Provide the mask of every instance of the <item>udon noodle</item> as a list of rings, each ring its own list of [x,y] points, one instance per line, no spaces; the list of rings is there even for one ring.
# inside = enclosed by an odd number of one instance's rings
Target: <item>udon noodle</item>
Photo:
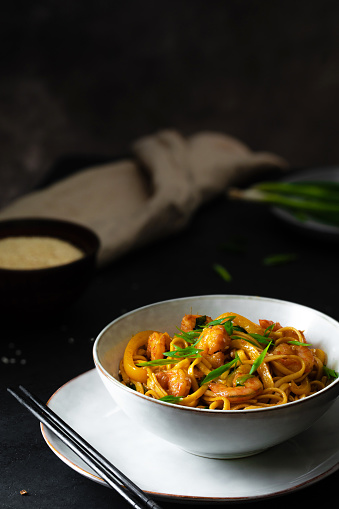
[[[291,326],[284,326],[269,320],[260,320],[257,324],[238,314],[227,312],[213,320],[205,315],[184,315],[180,328],[172,337],[166,332],[148,330],[139,332],[130,339],[120,363],[120,378],[122,383],[149,397],[181,405],[192,407],[225,410],[237,410],[276,406],[304,398],[322,389],[338,376],[336,372],[327,368],[327,357],[324,351],[307,343],[303,332]]]

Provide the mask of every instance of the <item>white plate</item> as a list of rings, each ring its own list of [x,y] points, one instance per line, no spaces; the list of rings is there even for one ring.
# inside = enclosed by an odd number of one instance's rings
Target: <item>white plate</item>
[[[338,241],[339,237],[339,227],[332,225],[328,225],[315,220],[308,220],[302,221],[297,219],[293,214],[286,210],[278,207],[272,207],[272,212],[280,219],[287,223],[294,228],[305,233],[318,236],[325,239]],[[280,181],[284,182],[315,181],[339,182],[339,166],[332,166],[334,167],[313,168],[292,172]]]
[[[118,408],[104,387],[94,369],[75,378],[64,385],[51,397],[48,405],[93,446],[142,489],[157,498],[174,501],[192,500],[202,502],[230,502],[261,499],[291,492],[309,485],[338,470],[339,456],[339,435],[337,431],[337,425],[339,417],[339,398],[323,418],[302,434],[282,444],[255,456],[233,460],[218,460],[199,457],[185,452],[140,428]],[[51,449],[59,458],[72,468],[88,478],[106,485],[97,475],[49,430],[41,426],[44,438]]]

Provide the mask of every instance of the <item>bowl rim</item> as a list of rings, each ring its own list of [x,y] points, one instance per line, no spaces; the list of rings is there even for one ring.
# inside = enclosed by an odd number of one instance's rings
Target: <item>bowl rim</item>
[[[72,229],[82,233],[91,240],[92,245],[88,251],[82,251],[85,253],[81,258],[65,263],[48,267],[34,268],[24,269],[26,268],[12,268],[0,267],[0,274],[25,274],[29,273],[30,274],[46,272],[59,271],[63,268],[68,267],[72,267],[80,265],[91,258],[96,256],[100,248],[100,240],[95,231],[88,227],[79,223],[68,220],[45,217],[25,217],[21,218],[16,218],[0,220],[0,235],[2,227],[14,225],[14,226],[22,224],[26,226],[33,225],[37,225],[41,224],[42,226],[57,225]],[[79,247],[75,242],[71,242],[63,236],[51,233],[48,235],[45,233],[41,233],[42,236],[47,236],[69,242],[79,248]],[[30,236],[27,234],[18,232],[17,234],[10,235],[10,234],[5,237],[0,237],[0,239],[9,237]],[[31,236],[39,236],[38,232]]]
[[[319,391],[302,399],[271,407],[238,410],[226,410],[190,407],[174,403],[170,403],[151,398],[124,385],[108,372],[102,365],[99,359],[98,348],[101,339],[108,329],[115,324],[126,317],[142,310],[172,302],[184,301],[189,299],[214,298],[252,299],[254,300],[275,302],[284,305],[295,305],[313,312],[319,316],[331,322],[339,328],[339,321],[322,312],[308,306],[290,301],[275,298],[252,295],[232,294],[210,294],[206,295],[196,295],[164,300],[145,305],[123,314],[118,317],[105,326],[97,336],[93,345],[92,354],[95,366],[113,385],[120,389],[125,390],[132,396],[138,397],[150,402],[150,403],[178,409],[184,411],[195,412],[214,415],[244,415],[262,412],[278,412],[297,405],[309,404],[314,399],[325,393],[335,391],[339,382],[339,377],[330,384]],[[333,397],[333,401],[337,398]]]

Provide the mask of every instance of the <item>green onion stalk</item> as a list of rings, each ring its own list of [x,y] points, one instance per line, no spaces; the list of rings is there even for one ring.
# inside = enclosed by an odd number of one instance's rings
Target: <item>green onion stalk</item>
[[[262,182],[245,189],[231,188],[228,192],[228,198],[236,200],[241,200],[279,207],[288,211],[301,221],[312,220],[335,226],[339,226],[339,183],[335,182],[297,181],[299,182]]]

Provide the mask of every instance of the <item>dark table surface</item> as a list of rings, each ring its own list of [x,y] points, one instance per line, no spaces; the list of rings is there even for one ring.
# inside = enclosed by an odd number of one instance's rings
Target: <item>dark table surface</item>
[[[45,401],[64,383],[94,367],[92,356],[93,339],[111,321],[127,311],[158,301],[180,297],[213,294],[229,294],[258,295],[297,302],[317,309],[339,320],[339,309],[337,305],[337,288],[339,244],[304,235],[287,227],[265,209],[254,205],[228,202],[224,197],[220,197],[198,210],[191,223],[184,231],[129,254],[97,273],[86,292],[65,314],[55,316],[45,324],[36,323],[28,327],[15,322],[2,327],[0,349],[0,372],[1,376],[0,407],[1,446],[0,459],[0,509],[113,508],[128,508],[128,504],[112,490],[90,480],[67,466],[49,449],[42,437],[38,422],[6,391],[6,387],[22,384]],[[339,473],[336,472],[305,487],[282,496],[251,501],[250,507],[263,509],[271,507],[272,503],[278,509],[292,503],[304,504],[306,499],[318,507],[330,501],[339,481]],[[298,257],[292,262],[277,266],[265,266],[262,261],[266,256],[276,253],[294,253]],[[229,252],[223,245],[235,237],[245,241],[246,251],[237,254]],[[233,276],[230,282],[224,281],[213,269],[214,262],[224,265]],[[174,502],[158,501],[164,507],[174,506]],[[24,496],[19,493],[24,489],[29,493]],[[3,362],[4,358],[13,359],[10,363]],[[191,508],[196,503],[188,503]]]

